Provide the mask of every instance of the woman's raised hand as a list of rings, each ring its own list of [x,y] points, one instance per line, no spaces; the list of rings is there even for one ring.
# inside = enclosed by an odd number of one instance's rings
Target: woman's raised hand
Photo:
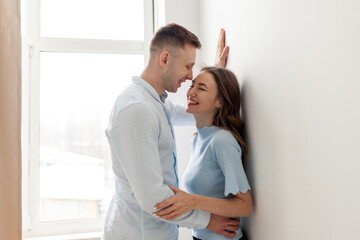
[[[218,40],[216,53],[215,64],[213,64],[217,67],[221,67],[224,68],[226,67],[229,50],[229,46],[226,46],[225,43],[225,30],[223,29],[222,28]]]

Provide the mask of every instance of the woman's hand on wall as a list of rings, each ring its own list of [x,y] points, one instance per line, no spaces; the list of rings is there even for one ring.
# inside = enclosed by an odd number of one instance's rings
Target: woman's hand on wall
[[[226,67],[229,50],[229,46],[226,46],[225,43],[225,31],[226,30],[222,29],[221,30],[218,41],[216,54],[215,63],[214,65],[217,67],[221,67],[224,68]]]

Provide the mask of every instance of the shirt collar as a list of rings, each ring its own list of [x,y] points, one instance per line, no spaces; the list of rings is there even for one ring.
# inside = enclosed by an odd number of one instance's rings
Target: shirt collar
[[[152,97],[161,102],[164,104],[166,99],[168,96],[167,92],[165,91],[160,97],[154,88],[147,82],[143,79],[137,76],[133,76],[132,78],[132,82],[135,84],[137,84],[143,87],[150,93]]]
[[[208,136],[219,130],[219,128],[215,126],[205,126],[201,128],[197,128],[199,134],[202,138],[206,138]]]

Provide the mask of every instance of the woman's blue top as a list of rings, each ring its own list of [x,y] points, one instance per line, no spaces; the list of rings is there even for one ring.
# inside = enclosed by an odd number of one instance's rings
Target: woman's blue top
[[[250,188],[242,163],[241,158],[242,150],[234,137],[229,131],[213,126],[198,129],[198,133],[193,138],[191,142],[191,147],[192,151],[190,160],[182,180],[186,191],[192,194],[196,194],[210,197],[221,198],[228,198],[240,192],[246,193]],[[193,236],[205,240],[228,240],[230,239],[215,233],[205,228],[206,229],[193,229]],[[242,237],[242,232],[240,227],[235,237],[231,239],[238,239]]]

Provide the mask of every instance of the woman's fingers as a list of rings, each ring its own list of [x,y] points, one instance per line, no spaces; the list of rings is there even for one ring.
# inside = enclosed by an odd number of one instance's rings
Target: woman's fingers
[[[229,52],[229,46],[227,46],[223,49],[220,59],[223,59],[225,57],[226,59]]]
[[[175,206],[168,206],[170,207],[164,209],[153,213],[153,215],[159,217],[169,220],[173,220],[181,216],[187,212],[180,208]]]
[[[224,29],[221,29],[221,30],[218,41],[216,53],[215,63],[214,65],[218,67],[225,68],[227,63],[227,59],[229,52],[229,47],[225,45],[225,33]]]
[[[179,214],[178,214],[174,211],[162,217],[163,218],[169,220],[174,220],[180,216]]]
[[[169,185],[168,186],[175,194],[180,191],[181,191],[181,190],[173,186]]]
[[[155,204],[154,210],[158,210],[159,209],[164,208],[174,203],[176,194],[176,193],[181,192],[181,190],[177,188],[170,185],[167,186],[175,193],[175,195],[170,198],[169,199],[162,202],[156,205]]]
[[[164,201],[156,205],[155,206],[153,210],[156,210],[164,208],[172,204],[172,200],[171,198],[169,199]]]
[[[175,215],[167,219],[168,220],[175,220],[179,217],[181,216],[177,214],[175,214]]]
[[[219,57],[217,66],[220,67],[221,67],[225,68],[227,63],[227,60],[229,52],[229,46],[226,46],[223,50],[220,56]]]
[[[175,211],[175,209],[171,204],[170,206],[158,211],[154,212],[154,214],[160,217],[163,217],[170,213]]]
[[[217,48],[218,50],[222,50],[224,48],[225,44],[225,33],[224,29],[221,29],[221,31],[218,39]]]
[[[169,220],[173,220],[179,217],[180,216],[182,215],[178,214],[178,212],[174,210],[174,211],[169,210],[169,212],[165,213],[158,213],[160,214],[156,213],[153,215],[157,215],[155,216],[159,217]]]

